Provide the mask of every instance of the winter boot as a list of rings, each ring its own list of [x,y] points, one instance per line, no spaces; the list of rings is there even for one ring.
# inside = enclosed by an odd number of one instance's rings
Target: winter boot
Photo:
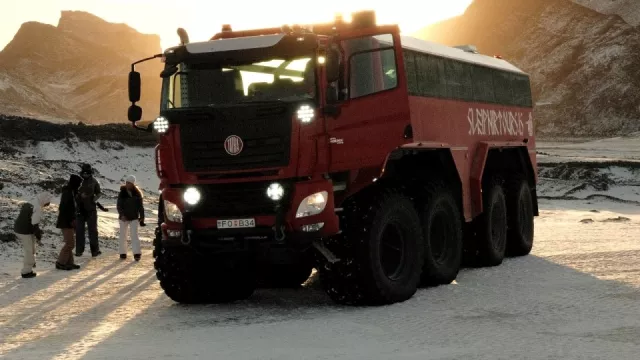
[[[135,261],[139,261],[141,258],[141,254],[134,254],[134,257]]]
[[[71,265],[65,264],[61,264],[57,262],[56,261],[55,267],[56,265],[56,269],[63,270],[64,270],[68,271],[73,269],[73,266]]]
[[[31,278],[36,277],[37,274],[36,273],[32,271],[32,272],[25,274],[21,274],[22,278]]]
[[[125,254],[120,254],[120,259],[124,260],[125,259],[127,258],[127,255]]]

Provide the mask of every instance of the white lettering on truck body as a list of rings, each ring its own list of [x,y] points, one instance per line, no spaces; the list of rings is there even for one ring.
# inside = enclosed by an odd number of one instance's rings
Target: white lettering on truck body
[[[525,132],[525,123],[523,119],[525,115],[523,112],[501,111],[473,108],[469,108],[467,119],[469,123],[469,135],[500,136],[524,136]],[[531,114],[529,114],[529,121],[526,122],[527,126],[527,131],[532,137],[532,121]]]

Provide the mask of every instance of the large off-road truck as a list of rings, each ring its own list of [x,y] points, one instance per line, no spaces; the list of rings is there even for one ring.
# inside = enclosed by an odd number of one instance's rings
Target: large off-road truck
[[[140,100],[140,76],[134,65],[158,57],[164,62],[160,116],[151,124],[159,139],[155,154],[161,193],[160,220],[154,252],[158,279],[166,294],[177,302],[228,302],[249,297],[257,286],[298,286],[307,280],[315,266],[327,295],[340,304],[387,304],[410,299],[418,287],[452,283],[464,262],[478,266],[499,266],[506,256],[523,256],[532,250],[535,217],[538,213],[536,190],[537,176],[530,76],[500,57],[479,54],[473,46],[450,47],[401,35],[397,25],[377,25],[373,11],[355,13],[349,23],[337,18],[334,23],[234,31],[227,25],[207,42],[190,42],[185,31],[179,28],[180,45],[133,64],[129,78],[129,119],[137,127],[143,110],[135,104]]]

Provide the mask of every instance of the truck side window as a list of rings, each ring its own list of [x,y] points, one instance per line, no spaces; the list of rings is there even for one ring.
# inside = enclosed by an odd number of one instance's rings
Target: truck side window
[[[396,55],[393,46],[393,39],[391,35],[386,35],[368,36],[354,39],[350,39],[343,42],[346,56],[349,62],[349,98],[353,99],[377,93],[383,91],[395,88],[398,83],[397,76]]]

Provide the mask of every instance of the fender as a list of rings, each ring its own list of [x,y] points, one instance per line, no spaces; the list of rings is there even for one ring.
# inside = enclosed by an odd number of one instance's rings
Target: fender
[[[451,147],[448,143],[424,141],[426,142],[415,142],[402,145],[387,155],[381,170],[380,177],[382,178],[387,170],[390,163],[400,159],[404,156],[418,154],[419,152],[434,151],[443,151],[447,153],[453,161],[455,175],[461,186],[460,192],[462,200],[462,210],[465,221],[471,221],[472,211],[470,199],[467,195],[469,192],[469,182],[466,173],[468,158],[468,148],[464,147]]]
[[[470,181],[471,207],[472,217],[474,218],[483,212],[482,189],[482,179],[487,159],[491,149],[506,148],[527,148],[528,151],[527,145],[521,142],[491,142],[483,141],[478,143],[473,158],[470,169]]]

